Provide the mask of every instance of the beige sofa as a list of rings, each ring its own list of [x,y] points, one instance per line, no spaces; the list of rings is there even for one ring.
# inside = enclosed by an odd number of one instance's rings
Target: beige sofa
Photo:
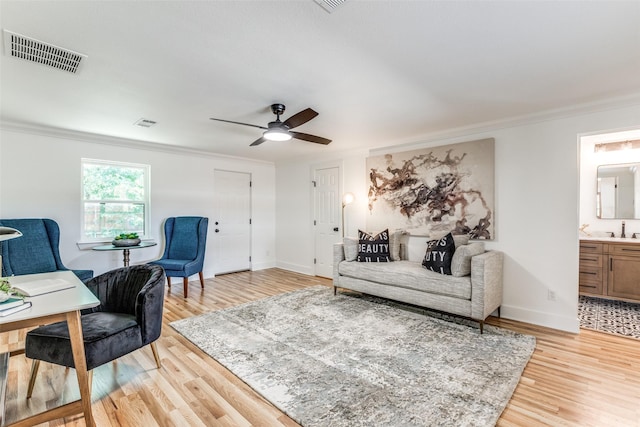
[[[478,251],[477,246],[463,245],[457,247],[453,262],[458,262],[462,267],[457,269],[458,275],[445,275],[423,268],[421,262],[407,260],[407,249],[400,244],[399,260],[391,262],[369,263],[346,259],[344,243],[334,244],[333,275],[334,295],[338,288],[343,288],[470,318],[479,322],[481,334],[486,317],[501,306],[503,289],[502,283],[503,269],[503,254],[498,251],[484,251],[484,246]],[[474,246],[476,250],[466,251],[470,255],[464,256],[465,250]],[[470,270],[469,274],[463,274]]]

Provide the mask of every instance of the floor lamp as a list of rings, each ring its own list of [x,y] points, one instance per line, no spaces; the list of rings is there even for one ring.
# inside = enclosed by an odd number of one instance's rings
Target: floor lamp
[[[347,205],[352,203],[355,199],[355,197],[353,193],[348,192],[343,195],[342,206],[342,236],[344,240],[345,234],[345,229],[344,212],[345,208]]]
[[[0,241],[8,240],[22,236],[22,233],[18,230],[10,227],[0,226]],[[2,257],[2,247],[0,244],[0,277],[2,277],[3,268]]]

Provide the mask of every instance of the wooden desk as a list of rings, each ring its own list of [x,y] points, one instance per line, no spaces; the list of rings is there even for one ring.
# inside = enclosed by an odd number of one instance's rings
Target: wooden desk
[[[33,307],[5,317],[0,318],[0,332],[4,332],[52,323],[64,320],[68,322],[74,361],[81,399],[40,413],[9,425],[15,427],[30,426],[79,413],[84,413],[86,426],[95,427],[91,406],[91,392],[89,385],[80,315],[80,310],[97,306],[101,303],[90,290],[70,271],[60,271],[49,273],[35,274],[9,277],[11,285],[42,279],[62,279],[75,283],[76,287],[29,298]],[[4,413],[2,413],[0,423],[4,425]]]

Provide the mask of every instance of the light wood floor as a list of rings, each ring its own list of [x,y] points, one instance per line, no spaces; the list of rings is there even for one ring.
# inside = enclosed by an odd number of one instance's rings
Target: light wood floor
[[[183,299],[181,286],[176,286],[166,295],[163,331],[158,346],[163,365],[162,369],[156,370],[151,350],[147,347],[95,370],[92,390],[94,415],[98,426],[298,426],[294,422],[263,399],[225,369],[174,331],[168,324],[175,320],[318,284],[331,286],[330,280],[306,276],[277,269],[223,275],[206,281],[204,293],[197,281],[191,283],[187,300]],[[498,422],[498,426],[640,426],[640,341],[585,330],[576,335],[512,321],[490,318],[488,323],[536,336],[537,347],[510,402]],[[7,422],[78,397],[74,371],[42,363],[32,399],[25,399],[30,364],[23,355],[11,358],[7,396]],[[0,334],[0,351],[17,348],[23,345],[25,331]],[[42,425],[51,426],[85,426],[83,418],[79,416]]]

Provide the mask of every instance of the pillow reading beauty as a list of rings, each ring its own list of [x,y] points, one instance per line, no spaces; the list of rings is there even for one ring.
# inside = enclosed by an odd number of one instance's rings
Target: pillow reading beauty
[[[358,230],[358,235],[359,239],[357,261],[360,262],[387,262],[391,261],[390,259],[389,236],[388,229],[386,229],[375,236],[368,233]]]
[[[451,275],[451,264],[455,249],[455,245],[453,237],[451,233],[438,240],[432,240],[427,242],[427,248],[422,265],[428,269],[441,274]]]

